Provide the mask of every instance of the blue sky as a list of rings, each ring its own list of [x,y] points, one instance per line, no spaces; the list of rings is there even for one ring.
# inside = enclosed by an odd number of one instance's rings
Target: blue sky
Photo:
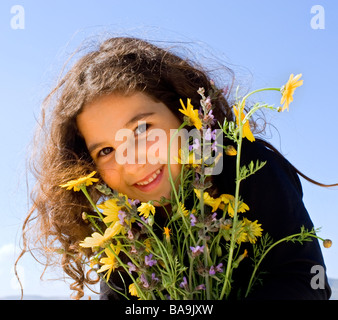
[[[86,39],[99,39],[107,34],[136,36],[154,40],[191,42],[193,50],[199,52],[205,62],[219,60],[233,69],[240,84],[251,89],[268,86],[279,86],[285,82],[291,73],[303,73],[304,84],[296,93],[289,113],[266,115],[272,125],[268,128],[266,137],[298,168],[309,176],[325,183],[338,182],[337,101],[335,94],[337,90],[338,23],[337,19],[338,5],[337,1],[286,0],[282,1],[250,0],[169,1],[147,0],[56,1],[34,0],[2,0],[0,4],[0,66],[1,150],[0,166],[2,173],[0,188],[1,213],[0,254],[0,296],[19,294],[13,279],[12,265],[19,246],[20,229],[28,207],[25,167],[29,145],[39,113],[40,104],[55,82],[63,64],[74,50]],[[331,249],[323,249],[329,277],[338,278],[338,211],[337,207],[338,188],[328,189],[317,187],[303,180],[304,202],[316,227],[321,227],[320,237],[333,239],[334,244]],[[57,295],[68,296],[69,292],[67,284],[59,281],[48,281],[40,282],[39,277],[42,269],[28,254],[21,262],[20,268],[24,275],[25,290],[27,294]],[[315,29],[311,28],[311,20],[314,16],[310,9],[315,5],[321,5],[325,11],[325,29]],[[13,15],[11,9],[16,3],[24,8],[25,29],[12,29],[11,22]],[[255,98],[278,104],[280,97],[275,95],[261,95]],[[49,278],[61,276],[50,273]]]

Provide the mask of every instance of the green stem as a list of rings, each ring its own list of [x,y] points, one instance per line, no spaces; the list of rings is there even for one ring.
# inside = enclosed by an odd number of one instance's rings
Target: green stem
[[[302,231],[301,233],[291,235],[281,239],[272,244],[264,253],[261,257],[257,264],[256,264],[252,274],[248,285],[247,290],[245,294],[245,297],[247,297],[251,289],[255,275],[261,263],[269,251],[279,244],[286,241],[290,241],[293,238],[303,235]],[[315,238],[320,239],[319,237],[314,234],[308,233],[308,236]]]
[[[175,184],[173,180],[172,174],[170,166],[170,159],[171,145],[173,140],[178,133],[186,124],[186,122],[183,122],[182,124],[173,135],[171,138],[169,143],[168,156],[167,161],[168,159],[168,167],[169,181],[172,187],[172,191],[173,191],[178,209],[182,217],[183,223],[184,223],[186,228],[188,231],[192,241],[193,241],[194,245],[195,246],[196,246],[196,242],[192,234],[191,229],[187,223],[180,206]]]
[[[92,200],[86,188],[86,185],[85,187],[84,185],[80,187],[81,190],[84,194],[88,200],[95,211],[98,215],[102,221],[102,223],[104,218],[101,213],[98,209],[94,202]],[[104,224],[107,226],[109,226],[106,223]]]
[[[238,221],[238,217],[237,213],[238,213],[239,198],[240,182],[241,182],[240,177],[240,163],[241,153],[243,134],[243,125],[241,117],[241,112],[244,107],[243,103],[244,105],[245,100],[248,95],[242,101],[239,107],[238,116],[239,130],[239,134],[236,159],[236,180],[235,199],[234,212],[233,221],[233,225],[232,230],[236,230],[237,223]],[[231,291],[227,288],[230,284],[230,280],[232,268],[233,253],[234,253],[236,239],[235,238],[235,232],[232,232],[230,242],[229,254],[228,258],[224,284],[219,299],[222,300],[226,292],[228,295]]]

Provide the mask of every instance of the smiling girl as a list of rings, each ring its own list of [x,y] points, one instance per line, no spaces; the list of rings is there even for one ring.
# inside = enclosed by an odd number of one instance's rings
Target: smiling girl
[[[169,146],[170,130],[178,128],[183,121],[180,100],[190,98],[193,105],[198,106],[200,101],[198,89],[203,87],[207,92],[212,86],[208,73],[200,66],[171,52],[139,39],[122,37],[108,39],[97,49],[85,55],[73,66],[45,100],[41,126],[36,140],[32,162],[32,168],[36,178],[36,185],[32,193],[33,205],[24,224],[23,235],[25,250],[40,248],[47,257],[46,265],[51,265],[53,258],[74,281],[70,288],[76,290],[78,299],[82,296],[84,285],[94,283],[85,272],[82,257],[92,255],[91,250],[81,248],[79,243],[94,231],[82,218],[82,212],[91,209],[85,197],[80,192],[70,192],[59,187],[62,183],[97,170],[101,182],[133,199],[138,199],[145,202],[170,196],[171,188],[168,178],[167,152],[157,152],[156,156],[164,161],[150,162],[147,156],[155,140],[149,139],[154,129],[162,130],[167,138],[159,142]],[[268,162],[257,174],[242,183],[241,194],[250,207],[250,220],[258,220],[275,241],[300,230],[301,225],[312,230],[312,223],[302,201],[302,189],[297,173],[300,173],[270,145],[257,138],[255,142],[244,142],[242,162],[257,159]],[[331,293],[325,277],[325,288],[315,289],[311,288],[311,268],[315,265],[325,266],[317,240],[300,245],[285,243],[269,254],[264,263],[264,269],[267,273],[262,286],[251,294],[250,299],[328,299]],[[234,193],[234,159],[225,155],[222,173],[213,177],[213,187],[209,194]],[[137,154],[135,162],[122,163],[116,160],[123,140],[116,138],[123,129],[133,135],[136,147],[142,144],[143,151]],[[224,119],[233,120],[232,110],[223,94],[213,97],[214,130]],[[102,283],[101,299],[119,299],[119,296]],[[180,174],[180,164],[170,162],[170,168],[174,181]],[[235,282],[240,286],[241,281],[247,281],[248,270],[244,267]],[[100,198],[100,194],[93,188],[90,195],[95,202]],[[116,278],[112,275],[111,284],[117,288]],[[172,158],[177,154],[177,145],[172,151]],[[160,215],[156,214],[155,219],[161,219]]]

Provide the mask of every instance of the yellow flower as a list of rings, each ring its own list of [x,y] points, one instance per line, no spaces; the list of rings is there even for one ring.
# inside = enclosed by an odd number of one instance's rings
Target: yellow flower
[[[155,208],[152,204],[143,202],[138,208],[137,211],[140,212],[140,216],[143,215],[144,215],[145,218],[148,218],[150,213],[151,212],[154,216],[155,212]]]
[[[119,216],[119,210],[121,210],[121,206],[118,206],[117,203],[120,200],[116,198],[114,198],[106,201],[102,204],[97,205],[98,208],[103,209],[103,214],[107,216],[102,220],[106,223],[115,222],[119,221],[118,214]]]
[[[180,101],[180,102],[183,109],[179,109],[179,111],[183,114],[188,117],[192,124],[199,130],[202,128],[202,122],[199,117],[198,112],[198,110],[194,110],[192,105],[191,103],[191,99],[188,98],[187,101],[187,106],[186,108],[181,98]]]
[[[195,156],[195,152],[190,152],[187,154],[186,152],[182,152],[182,149],[179,149],[179,157],[174,157],[175,161],[180,164],[183,164],[190,165],[195,168],[196,167],[200,166],[202,163],[202,159],[198,159],[198,161]]]
[[[103,265],[98,271],[97,269],[97,273],[100,273],[108,270],[108,271],[105,275],[108,282],[109,279],[112,271],[114,271],[118,266],[118,261],[117,261],[115,256],[112,251],[113,250],[117,256],[120,252],[121,247],[121,243],[119,241],[118,243],[115,250],[114,251],[114,247],[111,245],[107,248],[105,250],[107,257],[101,258],[100,261]]]
[[[95,232],[90,236],[92,237],[86,237],[85,240],[80,242],[80,246],[83,247],[87,248],[104,247],[108,242],[112,238],[116,235],[120,233],[123,227],[122,226],[119,221],[112,226],[106,229],[103,236],[99,232]]]
[[[170,241],[170,237],[171,229],[167,228],[169,227],[164,227],[164,233],[162,234],[165,234],[167,242],[168,241]]]
[[[228,211],[229,216],[231,217],[235,216],[234,215],[235,200],[234,199],[229,202]],[[249,210],[249,206],[243,202],[240,202],[239,206],[238,207],[238,213],[244,213],[244,212]]]
[[[246,242],[249,242],[253,244],[256,243],[257,239],[257,237],[261,237],[263,229],[261,228],[261,224],[257,224],[258,220],[256,220],[253,222],[245,218],[243,218],[244,226],[244,230],[246,234]]]
[[[189,211],[185,208],[184,204],[183,204],[180,202],[179,201],[180,207],[184,216],[188,216],[189,215]]]
[[[243,127],[243,138],[245,138],[245,137],[251,142],[255,141],[255,139],[252,133],[250,128],[250,124],[249,121],[247,121],[243,124],[242,129]],[[234,104],[233,109],[234,113],[236,117],[236,122],[239,127],[239,121],[238,110]],[[245,117],[245,114],[240,109],[241,113],[241,121],[243,121]]]
[[[231,156],[235,156],[237,155],[237,151],[232,145],[228,145],[227,147],[226,145],[225,151],[226,155]]]
[[[145,250],[146,252],[150,252],[152,248],[151,246],[151,242],[149,238],[145,239],[147,240],[144,240],[143,244],[145,245]]]
[[[100,180],[96,178],[92,178],[96,173],[96,171],[93,171],[93,172],[86,176],[78,179],[76,180],[72,180],[64,184],[60,185],[60,187],[65,188],[67,188],[67,190],[71,190],[72,189],[75,191],[80,191],[81,189],[81,187],[86,186],[92,185],[94,182],[98,182]]]
[[[139,297],[137,290],[137,288],[135,284],[136,283],[133,283],[129,285],[129,292],[132,296],[136,296]]]
[[[297,74],[294,78],[294,76],[295,75],[291,74],[288,81],[281,89],[282,97],[280,103],[281,104],[285,103],[282,109],[283,112],[286,108],[289,112],[289,105],[293,100],[293,96],[295,89],[303,84],[303,80],[299,80],[302,75],[303,74]]]
[[[212,211],[216,211],[218,208],[221,202],[221,198],[218,198],[216,199],[210,196],[208,192],[204,192],[203,194],[203,198],[204,204],[208,205],[212,207]],[[197,189],[194,189],[194,191],[198,199],[200,199],[201,191]]]

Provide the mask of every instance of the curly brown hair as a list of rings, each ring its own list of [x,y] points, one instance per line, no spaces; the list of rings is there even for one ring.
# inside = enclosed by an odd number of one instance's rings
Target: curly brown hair
[[[91,256],[92,252],[79,247],[79,242],[94,231],[92,227],[82,219],[82,213],[90,208],[86,199],[80,192],[70,192],[60,188],[60,184],[95,170],[95,165],[89,154],[85,143],[76,126],[76,118],[86,104],[100,96],[113,93],[128,95],[139,91],[148,95],[156,101],[163,102],[181,120],[183,115],[177,110],[180,108],[179,99],[191,98],[193,104],[199,105],[200,96],[196,91],[203,86],[207,92],[212,85],[206,71],[191,60],[182,58],[167,49],[161,48],[146,41],[137,38],[117,37],[104,41],[97,49],[86,54],[78,60],[46,98],[42,106],[42,119],[34,141],[30,168],[37,181],[31,194],[32,206],[23,225],[23,242],[24,248],[19,258],[28,250],[33,254],[37,249],[46,258],[45,265],[57,264],[62,266],[64,272],[74,280],[70,287],[75,291],[77,300],[83,296],[84,285],[91,284],[97,281],[90,278],[87,274],[82,260]],[[226,117],[232,120],[232,112],[223,94],[213,101],[215,106],[214,115],[220,121]],[[92,188],[91,195],[94,200],[99,200],[99,193]],[[227,69],[231,80],[232,74],[231,70]]]

